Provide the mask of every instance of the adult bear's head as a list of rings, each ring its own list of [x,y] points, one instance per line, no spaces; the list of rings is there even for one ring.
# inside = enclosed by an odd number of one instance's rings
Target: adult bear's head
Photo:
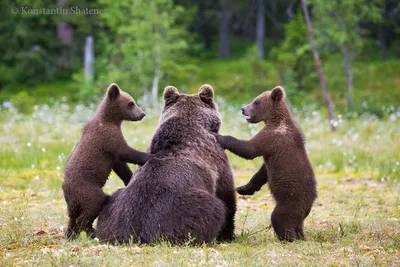
[[[160,124],[172,118],[180,118],[191,125],[197,125],[204,128],[209,131],[218,132],[221,124],[220,116],[216,105],[214,101],[214,92],[212,86],[205,84],[199,88],[198,94],[191,95],[179,93],[177,88],[168,85],[164,90],[164,106],[160,122]]]
[[[162,150],[179,150],[183,148],[192,147],[196,144],[205,145],[206,140],[214,140],[210,132],[218,132],[221,124],[220,116],[213,98],[214,94],[212,87],[206,84],[200,87],[198,94],[191,95],[185,94],[180,94],[176,88],[172,86],[167,86],[164,90],[164,106],[162,114],[160,118],[159,126],[151,141],[150,150],[151,153],[156,153]]]

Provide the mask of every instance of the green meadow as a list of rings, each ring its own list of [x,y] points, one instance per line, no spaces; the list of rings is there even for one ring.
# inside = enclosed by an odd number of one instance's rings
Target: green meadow
[[[323,112],[311,105],[293,106],[293,112],[306,137],[306,147],[317,177],[319,195],[309,216],[305,222],[306,241],[298,241],[291,243],[279,242],[270,226],[270,215],[274,207],[274,202],[267,186],[251,197],[238,196],[238,210],[236,216],[236,242],[219,244],[213,243],[200,246],[184,245],[178,246],[165,243],[151,245],[131,244],[119,246],[103,244],[82,234],[78,240],[69,242],[62,238],[67,222],[66,206],[61,189],[64,164],[75,143],[79,140],[82,126],[94,113],[96,105],[71,105],[66,102],[60,102],[53,105],[38,105],[33,107],[33,113],[25,114],[19,112],[12,102],[3,102],[0,113],[0,266],[113,266],[117,265],[128,266],[232,266],[239,265],[262,266],[271,265],[376,266],[395,266],[400,264],[400,109],[388,106],[382,112],[382,118],[366,113],[356,118],[350,113],[337,114],[337,132],[331,132]],[[123,132],[130,146],[141,150],[146,149],[156,128],[161,108],[143,108],[149,113],[141,123],[123,123]],[[239,108],[218,99],[223,125],[220,132],[247,139],[255,134],[262,125],[251,125],[240,115]],[[259,167],[261,160],[247,161],[228,153],[237,186],[246,183]],[[124,185],[113,173],[105,186],[105,191],[111,193]]]

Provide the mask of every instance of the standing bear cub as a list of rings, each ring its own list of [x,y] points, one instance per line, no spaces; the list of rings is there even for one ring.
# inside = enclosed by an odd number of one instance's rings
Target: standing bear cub
[[[87,123],[84,128],[82,137],[71,154],[66,164],[64,179],[62,186],[69,216],[69,222],[65,237],[70,238],[74,237],[82,231],[86,231],[90,236],[95,232],[91,225],[98,215],[105,201],[107,196],[102,190],[112,169],[122,179],[125,185],[129,183],[132,173],[126,162],[142,165],[150,158],[149,154],[137,151],[129,147],[124,138],[121,129],[121,124],[123,120],[132,121],[139,121],[146,115],[136,104],[133,98],[128,94],[120,90],[117,84],[111,84],[108,88],[106,95],[99,106],[94,118]]]
[[[135,172],[129,185],[113,194],[99,215],[96,234],[101,241],[121,242],[138,241],[144,243],[155,242],[163,240],[175,243],[181,243],[191,241],[198,244],[210,241],[215,238],[221,241],[231,241],[234,236],[234,217],[236,209],[235,189],[231,170],[226,153],[217,143],[211,132],[218,132],[220,125],[220,116],[213,99],[214,93],[211,85],[203,85],[195,95],[180,94],[176,88],[171,86],[164,88],[164,105],[159,126],[154,135],[149,149],[151,153],[164,153],[161,157],[153,158]]]
[[[280,240],[294,241],[296,239],[304,239],[303,226],[304,219],[308,216],[314,201],[317,197],[316,182],[312,168],[305,149],[304,138],[301,131],[297,126],[292,116],[282,87],[278,86],[271,91],[267,91],[258,96],[253,102],[242,108],[242,113],[250,124],[264,121],[265,127],[249,141],[239,140],[230,136],[217,135],[217,139],[222,147],[246,159],[253,159],[262,155],[264,162],[262,166],[246,185],[237,188],[237,192],[242,195],[251,195],[260,190],[263,185],[268,182],[272,194],[276,202],[276,206],[271,215],[271,222],[275,232]]]

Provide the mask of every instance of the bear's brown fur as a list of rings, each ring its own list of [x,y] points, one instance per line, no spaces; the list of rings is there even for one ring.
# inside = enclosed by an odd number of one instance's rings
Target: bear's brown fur
[[[220,117],[213,99],[213,88],[208,85],[203,85],[199,90],[199,94],[193,95],[180,94],[175,87],[169,86],[164,91],[164,107],[158,128],[151,142],[150,153],[166,153],[163,157],[153,158],[135,172],[129,185],[113,194],[110,200],[102,210],[99,216],[96,233],[101,241],[107,241],[128,242],[131,237],[135,240],[145,243],[165,240],[176,243],[186,242],[192,239],[196,243],[208,242],[215,238],[220,240],[229,241],[233,239],[234,225],[234,217],[236,209],[235,189],[231,169],[225,152],[218,144],[210,132],[218,132],[220,125]]]
[[[268,182],[272,194],[277,204],[271,216],[271,223],[280,240],[294,241],[296,239],[304,239],[303,222],[308,215],[317,196],[316,187],[316,182],[312,168],[305,149],[304,138],[301,131],[297,126],[292,116],[282,87],[278,86],[271,91],[267,91],[258,96],[253,102],[242,108],[242,113],[250,123],[264,122],[265,126],[259,133],[250,140],[239,140],[233,137],[218,135],[217,138],[222,147],[246,159],[252,159],[263,155],[264,163],[260,169],[247,184],[237,189],[238,193],[244,195],[252,195]]]
[[[108,88],[106,95],[99,106],[94,118],[87,123],[83,130],[83,135],[68,159],[65,168],[65,175],[62,187],[67,205],[69,220],[68,228],[65,234],[65,238],[71,238],[82,231],[86,231],[89,235],[93,234],[92,223],[98,215],[102,206],[106,199],[106,195],[102,189],[112,169],[122,179],[125,185],[129,183],[132,173],[126,162],[142,165],[149,159],[150,155],[146,153],[137,151],[129,147],[124,138],[121,129],[122,120],[135,121],[139,121],[146,115],[136,104],[133,98],[128,94],[120,90],[117,84],[111,84]]]

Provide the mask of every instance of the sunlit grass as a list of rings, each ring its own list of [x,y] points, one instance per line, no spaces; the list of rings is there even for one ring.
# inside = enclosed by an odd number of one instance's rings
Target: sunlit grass
[[[64,164],[75,143],[79,140],[82,126],[94,112],[96,105],[72,107],[66,104],[58,104],[54,107],[38,106],[32,115],[23,115],[14,110],[11,103],[6,103],[0,110],[0,266],[21,265],[100,265],[104,266],[127,265],[203,265],[207,266],[244,265],[269,265],[273,264],[290,265],[400,265],[400,187],[399,183],[400,161],[400,110],[389,109],[385,121],[369,115],[353,119],[351,114],[343,114],[337,118],[338,128],[336,132],[330,132],[324,114],[312,107],[292,110],[305,134],[307,150],[317,175],[319,196],[310,215],[305,222],[306,242],[298,241],[290,244],[279,242],[269,227],[274,203],[267,186],[253,197],[238,197],[238,210],[236,218],[236,231],[237,241],[230,244],[211,244],[197,247],[187,246],[173,246],[169,244],[109,246],[83,236],[77,241],[67,242],[61,237],[67,221],[66,208],[61,189]],[[131,146],[140,150],[146,149],[157,126],[159,110],[144,108],[148,114],[142,123],[123,123],[124,135]],[[223,121],[221,133],[248,139],[258,131],[262,125],[249,125],[236,109],[219,100]],[[228,153],[237,185],[245,184],[262,163],[261,159],[247,161]],[[104,190],[109,193],[124,185],[113,174]]]

